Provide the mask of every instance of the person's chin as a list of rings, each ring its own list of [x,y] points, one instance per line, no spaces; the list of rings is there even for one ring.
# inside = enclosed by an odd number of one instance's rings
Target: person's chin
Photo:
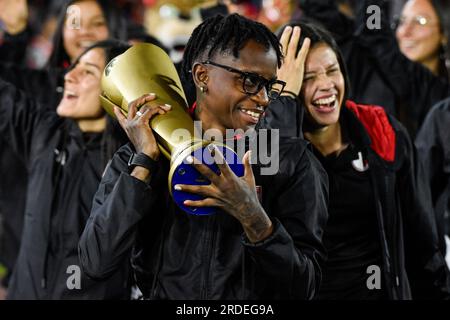
[[[403,48],[403,50],[401,50],[404,56],[406,56],[409,60],[418,62],[417,61],[419,60],[419,56],[417,52],[415,51],[418,49],[412,48]]]
[[[339,119],[339,116],[337,115],[333,112],[332,114],[320,115],[315,115],[315,122],[321,126],[327,126],[335,124]]]
[[[61,106],[57,108],[56,113],[57,111],[58,116],[63,117],[70,117],[70,115],[74,112],[71,112],[71,108],[65,106]]]

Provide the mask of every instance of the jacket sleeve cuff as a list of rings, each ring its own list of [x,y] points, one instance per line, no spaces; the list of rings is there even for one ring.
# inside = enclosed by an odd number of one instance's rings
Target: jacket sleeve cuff
[[[153,193],[152,186],[134,177],[127,173],[122,172],[108,197],[114,206],[121,209],[120,211],[133,213],[137,213],[142,216],[149,211],[154,202],[154,198]]]
[[[250,242],[246,235],[245,236],[245,232],[242,237],[242,241],[243,245],[251,250],[255,250],[255,252],[261,250],[263,251],[272,247],[276,244],[289,242],[290,237],[285,229],[280,222],[276,218],[272,218],[273,230],[272,234],[267,238],[259,242],[254,243]]]

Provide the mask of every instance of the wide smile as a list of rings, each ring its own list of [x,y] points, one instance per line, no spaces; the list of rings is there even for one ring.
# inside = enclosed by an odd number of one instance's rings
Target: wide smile
[[[326,114],[334,112],[337,109],[338,105],[337,95],[333,93],[333,95],[326,97],[322,97],[312,101],[312,105],[313,105],[315,111],[319,113]]]
[[[404,40],[403,42],[402,40],[400,47],[404,50],[412,50],[416,48],[417,46],[417,42],[415,41]]]
[[[258,122],[260,118],[263,113],[263,110],[257,109],[252,109],[238,108],[241,114],[246,121],[254,124],[258,123]]]

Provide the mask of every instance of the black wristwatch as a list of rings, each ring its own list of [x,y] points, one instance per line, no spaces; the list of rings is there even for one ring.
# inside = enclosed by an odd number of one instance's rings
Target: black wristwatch
[[[130,171],[134,169],[134,167],[139,166],[143,167],[147,169],[153,174],[156,170],[158,166],[157,167],[157,162],[147,155],[141,152],[137,153],[132,153],[129,159],[128,164]]]

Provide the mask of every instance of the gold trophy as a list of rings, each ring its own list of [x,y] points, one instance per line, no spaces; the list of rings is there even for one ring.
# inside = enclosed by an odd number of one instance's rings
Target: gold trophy
[[[207,215],[215,212],[215,208],[205,207],[199,208],[187,207],[183,204],[184,200],[198,200],[203,198],[197,195],[175,190],[174,185],[179,184],[202,185],[209,184],[208,180],[201,176],[194,167],[186,162],[186,158],[190,155],[201,161],[220,175],[220,172],[206,147],[212,143],[217,146],[230,166],[237,176],[243,176],[244,172],[242,162],[234,151],[222,143],[208,141],[201,138],[202,133],[197,131],[192,118],[187,111],[187,103],[178,74],[168,55],[160,48],[152,44],[137,44],[109,62],[104,71],[101,82],[102,92],[100,97],[102,106],[111,116],[115,117],[113,110],[115,106],[119,107],[126,116],[129,103],[145,94],[152,93],[156,94],[155,102],[163,105],[167,103],[172,106],[171,110],[163,115],[157,115],[150,120],[150,125],[156,137],[160,151],[170,162],[170,168],[168,176],[169,191],[176,204],[186,212],[197,215]]]

